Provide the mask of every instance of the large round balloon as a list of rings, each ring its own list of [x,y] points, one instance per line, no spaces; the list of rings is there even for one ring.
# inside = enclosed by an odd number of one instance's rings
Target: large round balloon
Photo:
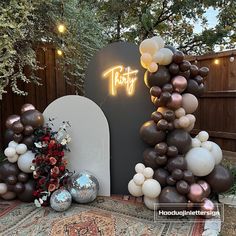
[[[156,145],[157,143],[162,142],[165,138],[166,136],[164,131],[161,131],[157,130],[157,127],[155,122],[151,120],[152,121],[145,122],[140,129],[140,134],[143,141],[148,144],[152,146]]]
[[[28,151],[22,155],[20,155],[17,163],[19,168],[19,169],[25,173],[31,173],[34,171],[31,168],[31,166],[35,165],[32,161],[34,160],[35,156],[34,152]]]
[[[188,168],[188,169],[192,171],[192,173],[196,176],[205,176],[209,174],[213,170],[215,165],[215,161],[213,157],[210,152],[206,149],[201,147],[196,147],[194,148],[193,148],[187,153],[185,157],[187,162]]]
[[[35,128],[37,128],[41,127],[44,123],[44,119],[43,114],[36,110],[29,110],[25,112],[21,115],[21,121],[23,125],[29,125]]]
[[[18,175],[20,171],[16,163],[11,163],[7,161],[5,161],[0,164],[0,180],[4,180],[8,177],[7,176],[13,175],[11,176],[15,176]]]
[[[211,141],[209,141],[207,142],[211,144],[211,149],[210,151],[215,160],[215,164],[217,165],[218,163],[219,165],[223,157],[223,154],[221,148],[215,143]]]
[[[198,102],[197,98],[193,95],[189,93],[186,93],[182,95],[182,106],[187,114],[189,114],[195,112],[198,106]]]
[[[173,210],[178,209],[176,210],[184,209],[186,208],[187,198],[183,195],[179,194],[175,187],[168,187],[170,186],[163,188],[158,198],[160,203],[164,205],[160,205],[161,208],[164,209]]]
[[[17,194],[18,199],[24,202],[32,202],[34,199],[33,193],[35,189],[35,182],[34,180],[30,180],[24,184],[24,190]]]
[[[175,129],[174,131],[170,132],[167,136],[167,142],[168,146],[173,146],[177,147],[179,154],[183,154],[187,153],[191,146],[191,135],[190,137],[189,133],[182,129]]]
[[[155,73],[151,73],[147,71],[145,74],[144,80],[147,87],[150,88],[154,86],[158,86],[161,87],[170,81],[170,77],[171,77],[168,69],[164,66],[159,66],[158,70]]]
[[[208,183],[210,186],[213,192],[220,193],[221,193],[225,192],[231,188],[234,182],[234,179],[230,171],[221,165],[216,165],[212,172],[205,178]]]

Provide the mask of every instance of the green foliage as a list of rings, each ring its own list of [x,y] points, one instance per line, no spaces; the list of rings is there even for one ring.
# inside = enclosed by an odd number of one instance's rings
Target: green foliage
[[[39,43],[44,42],[48,42],[52,43],[63,51],[63,56],[59,61],[59,65],[63,71],[65,79],[70,83],[72,81],[77,87],[77,92],[82,94],[85,69],[89,60],[97,49],[103,46],[104,42],[101,27],[97,20],[94,10],[87,4],[81,4],[78,8],[78,1],[74,0],[61,1],[57,0],[36,0],[32,1],[22,0],[5,0],[0,2],[0,95],[4,92],[5,87],[9,84],[14,92],[20,95],[27,95],[17,87],[17,81],[21,80],[27,83],[32,82],[39,84],[41,80],[35,76],[34,72],[39,68],[37,64],[35,52],[33,48]],[[61,23],[65,24],[67,29],[65,33],[61,34],[57,32],[57,25]],[[28,79],[24,74],[24,69],[26,65],[31,71],[31,75]]]

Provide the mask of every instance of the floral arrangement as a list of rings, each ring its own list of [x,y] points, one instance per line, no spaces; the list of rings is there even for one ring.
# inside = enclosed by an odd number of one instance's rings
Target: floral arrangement
[[[70,127],[69,122],[64,122],[57,132],[52,131],[52,123],[53,119],[50,119],[48,124],[44,127],[38,129],[35,133],[36,139],[34,145],[33,151],[35,154],[35,158],[33,162],[36,166],[32,166],[33,170],[33,176],[36,182],[36,186],[35,190],[33,194],[35,198],[36,198],[34,202],[37,207],[44,206],[48,205],[49,201],[49,196],[56,190],[62,187],[64,184],[68,175],[67,165],[67,161],[64,154],[64,151],[69,151],[68,144],[71,140],[70,136],[67,132],[67,128]]]

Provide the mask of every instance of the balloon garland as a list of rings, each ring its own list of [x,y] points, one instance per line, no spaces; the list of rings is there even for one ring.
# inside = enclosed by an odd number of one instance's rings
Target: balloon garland
[[[192,138],[189,133],[193,129],[196,119],[193,114],[198,107],[198,97],[202,95],[204,91],[204,82],[209,72],[208,67],[203,67],[199,68],[186,60],[184,54],[171,46],[165,45],[164,40],[158,36],[142,41],[139,48],[141,54],[140,61],[142,66],[147,70],[144,76],[144,81],[146,85],[150,90],[151,101],[154,105],[156,109],[151,115],[151,119],[143,124],[140,129],[140,135],[142,140],[150,146],[143,152],[143,160],[144,164],[138,163],[135,168],[136,173],[128,185],[128,189],[131,195],[137,197],[144,196],[144,203],[148,208],[153,210],[155,205],[164,209],[163,204],[175,203],[175,207],[168,207],[168,209],[174,209],[180,203],[193,204],[197,203],[201,204],[201,209],[211,211],[214,209],[214,205],[209,198],[210,193],[221,193],[226,191],[233,185],[233,178],[230,172],[224,167],[220,163],[222,159],[222,151],[216,143],[208,141],[209,135],[206,131],[201,131],[196,137]]]

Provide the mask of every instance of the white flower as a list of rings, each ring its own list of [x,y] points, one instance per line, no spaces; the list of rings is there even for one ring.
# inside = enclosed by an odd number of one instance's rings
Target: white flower
[[[33,171],[36,169],[35,166],[30,166],[30,170],[34,170]]]

